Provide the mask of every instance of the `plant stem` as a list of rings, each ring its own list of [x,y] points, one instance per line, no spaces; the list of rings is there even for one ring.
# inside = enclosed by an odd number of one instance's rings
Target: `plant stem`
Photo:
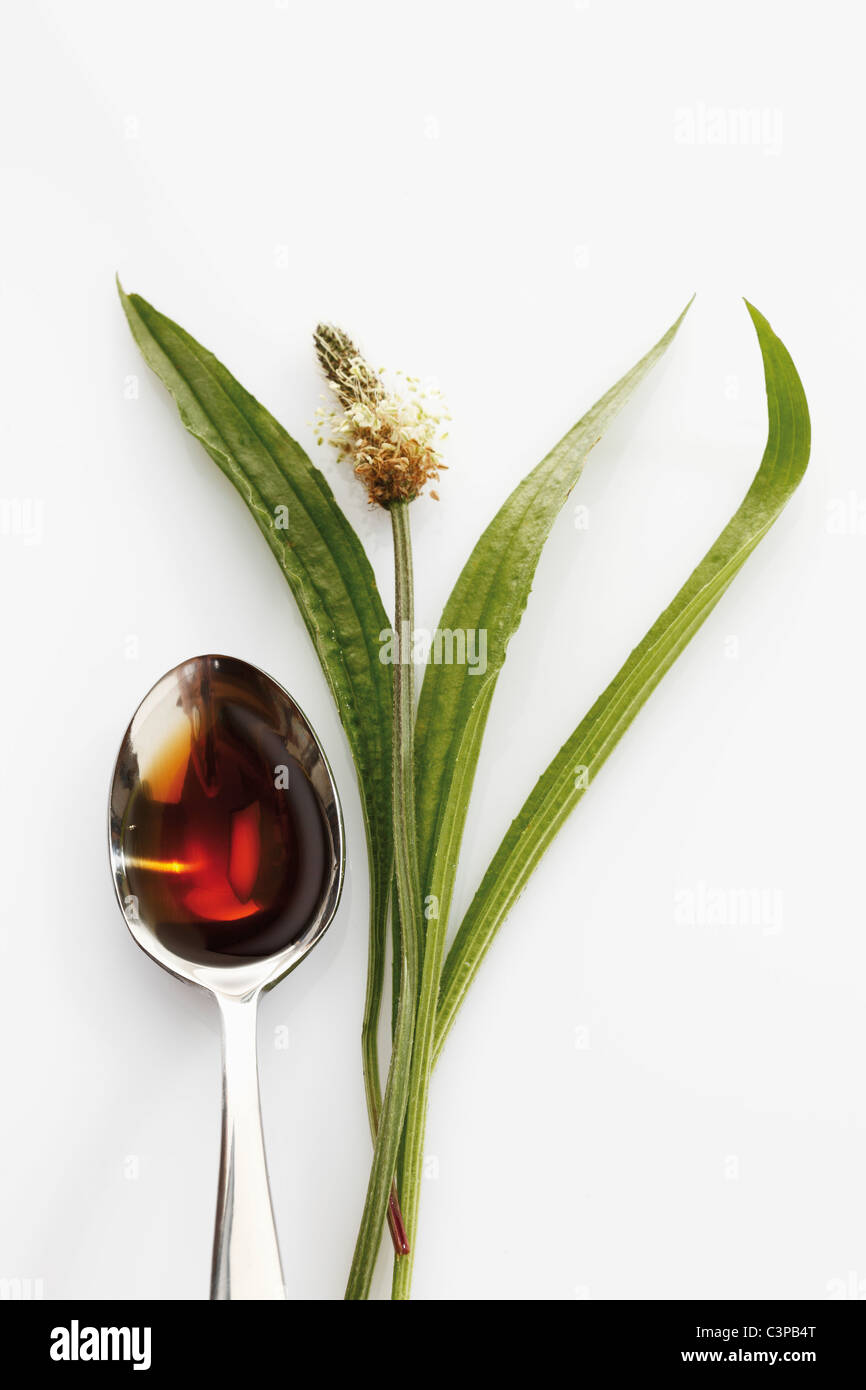
[[[391,1299],[407,1300],[410,1296],[417,1232],[430,1080],[433,1066],[436,1017],[447,925],[449,902],[441,897],[436,888],[445,888],[445,898],[451,898],[447,884],[440,884],[434,866],[433,881],[429,891],[439,914],[427,922],[410,1073],[409,1092],[403,1139],[400,1192],[403,1217],[410,1249],[407,1255],[394,1263]]]
[[[381,1242],[382,1227],[395,1172],[407,1104],[418,985],[418,953],[421,915],[415,827],[414,780],[414,673],[411,650],[403,650],[403,636],[414,629],[413,584],[408,502],[395,502],[389,509],[391,515],[395,566],[395,620],[397,655],[393,676],[393,705],[392,790],[396,888],[401,922],[400,992],[389,1071],[378,1121],[370,1177],[345,1298],[360,1301],[367,1298]]]
[[[367,981],[362,1031],[362,1064],[366,1102],[372,1139],[375,1144],[382,1102],[382,1096],[379,1069],[378,1027],[384,979],[385,932],[387,928],[387,914],[384,904],[379,901],[378,886],[371,877],[371,901]],[[396,1182],[391,1187],[388,1205],[388,1224],[396,1256],[408,1254],[409,1246],[401,1211]]]

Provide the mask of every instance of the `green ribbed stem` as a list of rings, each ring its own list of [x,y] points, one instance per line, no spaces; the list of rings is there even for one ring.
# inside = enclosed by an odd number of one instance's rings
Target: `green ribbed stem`
[[[390,508],[394,549],[396,657],[393,669],[393,721],[392,776],[396,891],[402,927],[401,938],[400,987],[390,1066],[381,1108],[367,1193],[345,1298],[359,1301],[368,1298],[396,1167],[408,1097],[418,983],[418,952],[421,906],[416,843],[414,785],[414,672],[410,637],[414,629],[413,579],[408,502],[395,502]],[[409,635],[408,651],[403,639]]]

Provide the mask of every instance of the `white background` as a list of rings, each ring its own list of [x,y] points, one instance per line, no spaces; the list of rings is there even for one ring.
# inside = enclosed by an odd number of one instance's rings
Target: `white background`
[[[142,365],[115,296],[113,273],[195,333],[314,452],[367,545],[390,604],[388,519],[368,513],[355,481],[314,445],[310,421],[320,393],[309,337],[319,316],[343,323],[376,360],[440,381],[454,418],[440,500],[414,508],[419,623],[430,628],[475,538],[508,492],[584,409],[659,336],[694,290],[699,298],[674,348],[600,446],[554,530],[496,696],[467,829],[455,919],[532,782],[730,516],[760,460],[766,425],[759,353],[740,295],[754,300],[789,346],[807,388],[815,428],[811,468],[796,498],[644,711],[542,864],[482,969],[435,1079],[415,1290],[427,1298],[825,1297],[866,1293],[866,952],[862,906],[865,511],[863,427],[862,19],[855,4],[736,0],[353,3],[55,2],[7,8],[2,50],[2,498],[43,505],[37,543],[6,522],[0,544],[3,626],[0,1277],[41,1279],[46,1296],[201,1298],[207,1289],[219,1132],[218,1029],[209,1001],[155,969],[134,947],[115,904],[104,841],[106,789],[120,735],[137,702],[162,672],[193,652],[220,649],[264,666],[289,688],[318,725],[344,797],[350,852],[344,905],[321,947],[262,1005],[261,1080],[274,1200],[290,1296],[341,1297],[370,1158],[358,1047],[366,951],[366,870],[357,789],[342,729],[287,586],[240,499],[182,427],[164,390]],[[742,923],[677,920],[677,902],[763,890],[775,911]],[[739,141],[741,113],[757,112],[756,139]]]

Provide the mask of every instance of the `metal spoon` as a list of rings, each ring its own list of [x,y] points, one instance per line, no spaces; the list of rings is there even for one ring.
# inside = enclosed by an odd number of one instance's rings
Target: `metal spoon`
[[[132,937],[147,954],[171,974],[213,993],[221,1013],[223,1073],[222,1137],[211,1285],[212,1299],[283,1299],[285,1292],[269,1189],[261,1123],[256,1054],[256,1018],[259,997],[298,965],[326,931],[338,906],[344,872],[344,833],[338,793],[325,755],[309,722],[286,691],[258,668],[228,656],[206,655],[186,661],[166,674],[144,698],[124,735],[114,769],[109,806],[109,851],[117,896]],[[260,862],[249,835],[261,835],[262,808],[239,813],[239,853],[253,864],[238,887],[237,906],[202,908],[201,894],[185,893],[184,874],[203,867],[171,859],[135,857],[136,841],[146,820],[182,814],[181,777],[191,779],[203,825],[219,792],[221,738],[243,740],[242,777],[251,756],[276,769],[275,786],[284,773],[305,816],[320,817],[314,848],[315,872],[300,893],[288,893],[275,919],[258,912],[254,880]],[[305,837],[285,829],[286,846],[279,843],[286,816],[275,790],[269,856],[260,855],[262,875],[303,856]],[[167,748],[181,775],[165,773]],[[193,837],[197,827],[183,823]]]

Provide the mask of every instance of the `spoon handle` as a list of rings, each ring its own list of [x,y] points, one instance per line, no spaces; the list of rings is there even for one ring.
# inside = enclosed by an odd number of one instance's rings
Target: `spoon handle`
[[[222,1026],[223,1089],[222,1138],[210,1297],[214,1300],[270,1300],[286,1298],[269,1188],[261,1120],[256,1053],[256,1028],[258,997],[258,993],[240,999],[217,995]]]

